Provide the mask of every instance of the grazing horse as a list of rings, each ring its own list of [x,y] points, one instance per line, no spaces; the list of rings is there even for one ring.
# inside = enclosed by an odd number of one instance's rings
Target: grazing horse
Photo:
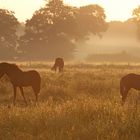
[[[27,102],[25,96],[24,97],[23,87],[30,86],[31,86],[34,92],[36,99],[36,103],[38,100],[38,94],[40,91],[41,78],[38,72],[34,70],[26,71],[25,72],[23,71],[14,64],[10,64],[5,62],[1,63],[0,64],[0,79],[5,73],[8,76],[13,86],[14,92],[13,104],[15,105],[16,95],[17,88],[18,86],[20,90],[24,100],[27,106]]]
[[[134,74],[135,73],[131,73],[129,74],[128,74],[125,76],[121,78],[120,83],[120,93],[122,97],[122,105],[124,105],[126,98],[128,93],[131,88],[138,90],[140,90],[140,75]]]
[[[62,72],[63,70],[64,65],[64,61],[63,58],[57,58],[56,57],[55,62],[54,66],[50,69],[56,71],[58,67],[59,72]]]

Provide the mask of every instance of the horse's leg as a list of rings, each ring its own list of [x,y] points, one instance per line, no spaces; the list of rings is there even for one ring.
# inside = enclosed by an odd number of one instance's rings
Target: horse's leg
[[[36,87],[32,86],[33,92],[34,90],[35,98],[36,104],[38,101],[38,92],[36,91]]]
[[[61,67],[61,72],[63,72],[63,67]]]
[[[122,105],[124,105],[127,97],[127,95],[130,89],[129,88],[125,88],[124,92],[122,93],[124,93],[122,97]]]
[[[34,91],[35,92],[36,102],[37,104],[38,100],[38,92]]]
[[[13,85],[14,93],[13,104],[15,107],[16,95],[17,87]]]
[[[23,87],[20,86],[19,89],[20,87],[21,94],[23,98],[25,103],[27,104],[25,105],[28,105],[23,91]]]
[[[54,71],[56,72],[57,71],[57,67],[55,65]]]
[[[38,101],[38,93],[35,93],[36,99],[36,104]]]
[[[62,72],[63,71],[62,67],[59,66],[59,72]]]

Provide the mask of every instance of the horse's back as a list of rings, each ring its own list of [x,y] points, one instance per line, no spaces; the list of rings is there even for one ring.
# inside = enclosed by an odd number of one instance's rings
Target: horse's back
[[[64,66],[64,62],[63,58],[56,58],[55,61],[55,65],[62,67]]]
[[[132,73],[128,74],[123,77],[122,76],[122,80],[140,80],[140,75]]]
[[[32,79],[33,82],[36,82],[36,81],[40,82],[41,82],[41,78],[39,73],[38,72],[34,70],[30,70],[30,71],[25,72],[26,77],[30,77],[28,78]],[[35,81],[34,81],[34,80],[35,80]]]
[[[129,74],[128,74],[121,78],[120,84],[126,87],[131,88],[140,89],[140,75],[132,73],[131,73]]]
[[[40,87],[41,79],[40,75],[37,71],[33,70],[28,71],[24,72],[23,72],[19,75],[18,73],[18,77],[15,78],[13,82],[14,83],[16,84],[14,85],[21,86],[38,86],[39,85]]]

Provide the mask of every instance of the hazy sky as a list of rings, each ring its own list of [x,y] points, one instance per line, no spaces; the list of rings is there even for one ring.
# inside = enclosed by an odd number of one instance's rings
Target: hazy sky
[[[105,10],[105,11],[107,18],[108,21],[113,20],[119,20],[123,21],[131,17],[132,13],[132,10],[138,6],[139,4],[140,6],[140,0],[64,0],[65,3],[70,4],[76,6],[80,6],[90,4],[98,4],[102,6]],[[43,0],[0,0],[0,8],[4,8],[9,9],[15,12],[15,16],[20,20],[18,21],[24,21],[29,18],[31,18],[34,11],[45,5],[45,1]]]

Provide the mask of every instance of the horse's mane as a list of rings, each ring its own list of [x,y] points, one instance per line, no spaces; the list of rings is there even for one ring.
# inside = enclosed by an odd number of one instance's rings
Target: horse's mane
[[[8,67],[8,69],[10,69],[14,71],[18,71],[22,72],[22,70],[15,64],[8,63],[6,62],[2,62],[4,63],[0,63],[0,66],[4,67]]]
[[[12,64],[10,65],[14,68],[12,69],[18,69],[16,70],[22,71],[16,64]]]

